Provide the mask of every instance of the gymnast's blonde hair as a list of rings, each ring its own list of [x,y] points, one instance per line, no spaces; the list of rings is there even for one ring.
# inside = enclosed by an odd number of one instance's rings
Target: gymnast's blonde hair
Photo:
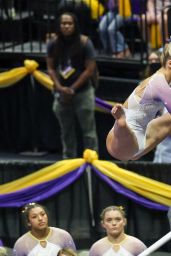
[[[1,246],[0,249],[0,256],[7,256],[7,252],[6,248]]]
[[[119,211],[124,219],[125,217],[126,219],[126,214],[123,206],[109,206],[105,208],[104,208],[101,213],[100,215],[101,221],[102,223],[105,217],[106,212],[111,211]]]
[[[171,42],[170,42],[166,44],[165,45],[163,49],[163,51],[160,58],[161,64],[164,68],[166,66],[166,62],[169,60],[171,60]]]

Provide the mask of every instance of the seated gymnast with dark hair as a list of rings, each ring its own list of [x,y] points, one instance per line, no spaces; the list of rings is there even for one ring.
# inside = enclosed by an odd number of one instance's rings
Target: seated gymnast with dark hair
[[[147,78],[139,84],[128,98],[124,104],[117,104],[112,108],[111,112],[115,120],[114,125],[107,135],[106,144],[108,152],[115,158],[121,160],[135,160],[146,154],[156,147],[161,141],[171,134],[171,59],[171,42],[166,44],[161,55],[161,68],[157,70],[154,74]],[[159,117],[158,114],[165,106],[168,112]]]
[[[37,255],[46,256],[56,256],[62,248],[71,248],[75,251],[75,245],[73,240],[70,234],[66,231],[62,229],[54,227],[49,226],[49,219],[47,211],[45,207],[39,204],[35,203],[28,203],[24,208],[22,212],[26,224],[29,229],[30,230],[20,237],[15,243],[13,251],[13,255],[18,256],[23,256],[27,255],[32,256],[39,256]]]

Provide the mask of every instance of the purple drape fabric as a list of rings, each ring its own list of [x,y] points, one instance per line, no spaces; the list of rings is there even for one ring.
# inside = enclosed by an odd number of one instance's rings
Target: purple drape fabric
[[[30,202],[36,202],[41,201],[50,197],[60,192],[67,187],[77,180],[81,176],[89,165],[94,173],[116,192],[145,207],[156,210],[167,211],[169,207],[154,202],[145,198],[130,190],[126,188],[122,185],[106,176],[102,173],[96,168],[92,164],[86,163],[79,168],[67,174],[66,174],[59,178],[33,186],[11,193],[5,194],[0,194],[0,207],[20,207]]]
[[[30,202],[35,202],[43,200],[52,196],[63,190],[65,188],[70,185],[82,175],[87,166],[87,163],[83,165],[80,168],[65,175],[59,178],[43,183],[33,186],[31,186],[25,189],[20,190],[15,192],[2,195],[0,195],[0,207],[20,207]]]
[[[97,97],[95,98],[96,106],[97,106],[105,110],[105,111],[110,112],[113,106],[105,101]]]
[[[92,167],[98,177],[108,184],[110,187],[118,193],[123,195],[134,201],[139,204],[143,205],[145,207],[157,210],[168,211],[168,209],[169,207],[162,205],[158,203],[153,202],[150,200],[143,198],[145,197],[140,196],[132,191],[124,187],[120,184],[117,182],[112,180],[100,172],[93,166]]]

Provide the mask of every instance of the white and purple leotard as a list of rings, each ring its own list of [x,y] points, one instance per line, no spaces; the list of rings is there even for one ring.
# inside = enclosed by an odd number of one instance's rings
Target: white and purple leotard
[[[57,256],[58,253],[60,249],[65,248],[71,248],[74,250],[76,250],[74,242],[70,234],[66,231],[65,230],[53,227],[50,227],[50,232],[48,236],[45,241],[45,246],[42,246],[40,241],[33,236],[32,236],[30,232],[28,232],[19,238],[16,242],[14,246],[13,253],[14,256]]]
[[[147,85],[144,91],[142,98],[138,98],[135,94],[135,89],[133,92],[129,97],[128,100],[128,108],[124,109],[126,115],[126,119],[127,123],[131,129],[134,133],[137,139],[139,147],[139,151],[135,154],[142,152],[144,150],[145,146],[145,141],[147,125],[148,125],[150,121],[157,117],[158,112],[162,110],[165,106],[170,114],[171,112],[171,89],[164,75],[160,73],[155,73],[149,80]]]
[[[144,243],[136,237],[130,236],[127,235],[125,240],[120,244],[118,248],[115,248],[115,244],[114,246],[111,242],[110,243],[107,237],[101,239],[94,243],[90,249],[89,254],[89,256],[136,256],[146,249],[146,247]]]

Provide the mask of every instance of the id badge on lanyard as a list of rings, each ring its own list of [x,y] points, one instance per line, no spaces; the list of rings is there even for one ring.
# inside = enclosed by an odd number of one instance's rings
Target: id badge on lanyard
[[[68,63],[64,68],[60,67],[60,71],[59,71],[61,76],[65,79],[67,79],[76,71],[75,68],[72,67],[71,62],[72,61],[68,61]]]

